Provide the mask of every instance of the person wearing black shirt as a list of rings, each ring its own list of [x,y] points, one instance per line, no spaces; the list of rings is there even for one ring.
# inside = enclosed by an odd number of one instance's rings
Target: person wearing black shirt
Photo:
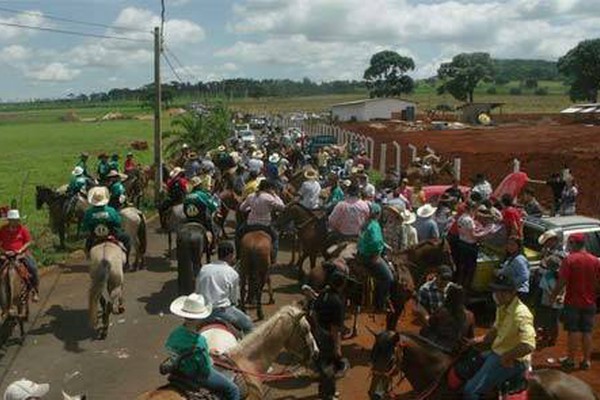
[[[452,184],[452,186],[445,190],[444,194],[446,194],[453,200],[453,204],[462,203],[465,199],[465,198],[459,186],[460,182],[458,179],[453,179]]]
[[[560,173],[553,173],[550,178],[550,179],[546,181],[546,185],[550,187],[552,191],[553,195],[553,210],[554,214],[557,214],[561,206],[562,193],[566,184],[565,180],[562,177]]]
[[[341,339],[344,326],[345,310],[345,300],[342,294],[343,289],[346,285],[347,275],[332,264],[328,263],[323,266],[327,272],[328,285],[319,295],[315,301],[313,307],[315,327],[315,335],[320,351],[317,366],[319,374],[319,399],[332,400],[337,398],[336,387],[336,372],[344,368],[345,364],[341,351]]]

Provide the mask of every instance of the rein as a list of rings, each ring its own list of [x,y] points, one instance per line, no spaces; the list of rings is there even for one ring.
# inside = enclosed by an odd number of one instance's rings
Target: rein
[[[211,355],[212,358],[215,365],[232,372],[239,373],[243,375],[252,376],[258,378],[264,382],[271,382],[280,381],[297,378],[301,376],[300,374],[296,373],[284,373],[286,372],[278,373],[257,373],[249,371],[239,368],[235,362],[229,358],[228,358],[223,355],[215,356],[217,355]]]

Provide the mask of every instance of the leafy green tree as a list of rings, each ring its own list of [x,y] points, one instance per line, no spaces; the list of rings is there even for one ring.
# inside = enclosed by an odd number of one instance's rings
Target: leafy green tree
[[[449,93],[458,100],[472,103],[474,91],[480,81],[492,81],[494,74],[494,65],[488,53],[475,52],[477,53],[463,53],[455,56],[451,62],[443,63],[438,70],[438,77],[444,82],[438,89],[438,94]]]
[[[577,101],[581,100],[596,103],[598,99],[598,92],[600,88],[600,39],[581,41],[576,47],[572,49],[565,55],[559,59],[558,64],[559,71],[566,76],[570,86],[569,95],[573,101]]]
[[[167,139],[166,150],[168,154],[173,154],[185,143],[189,145],[194,150],[202,153],[215,148],[224,143],[228,139],[231,134],[231,126],[232,116],[229,110],[221,103],[215,103],[207,113],[200,113],[193,111],[188,112],[177,117],[171,123],[172,130],[165,132],[162,136]]]
[[[370,62],[370,66],[364,71],[364,79],[367,87],[370,93],[370,97],[390,97],[399,96],[405,93],[411,93],[414,88],[414,80],[405,73],[416,68],[413,59],[409,57],[402,56],[396,52],[387,50],[376,53],[372,56]]]

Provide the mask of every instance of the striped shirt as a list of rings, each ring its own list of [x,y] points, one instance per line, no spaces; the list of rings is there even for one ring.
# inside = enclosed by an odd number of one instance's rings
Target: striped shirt
[[[276,210],[281,210],[285,207],[283,201],[276,195],[265,192],[257,192],[259,193],[252,194],[240,205],[240,209],[244,212],[250,211],[247,221],[247,225],[263,225],[267,226],[271,225],[272,221],[271,213]]]

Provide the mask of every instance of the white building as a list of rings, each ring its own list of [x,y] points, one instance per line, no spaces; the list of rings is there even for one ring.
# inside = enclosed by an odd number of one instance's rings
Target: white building
[[[366,121],[384,119],[382,120],[395,118],[407,120],[414,120],[416,113],[416,104],[412,102],[395,98],[377,98],[347,102],[333,105],[331,109],[333,119],[341,122],[350,121]]]

